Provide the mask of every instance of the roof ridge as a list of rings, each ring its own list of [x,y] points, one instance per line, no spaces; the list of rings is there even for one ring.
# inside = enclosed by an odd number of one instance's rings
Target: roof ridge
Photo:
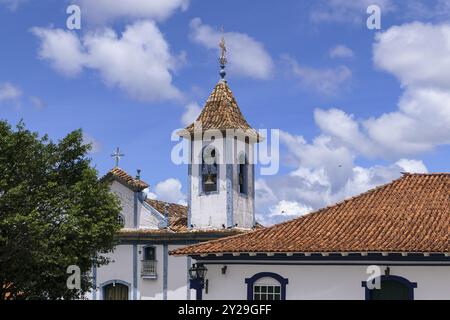
[[[254,236],[254,240],[260,237],[264,237],[265,233],[276,234],[284,230],[296,228],[297,226],[305,223],[308,224],[308,220],[304,219],[312,219],[311,222],[318,218],[310,218],[322,215],[322,219],[330,219],[330,215],[332,215],[339,211],[346,210],[346,204],[359,200],[364,202],[371,201],[372,196],[371,195],[379,192],[384,193],[383,190],[390,190],[391,186],[395,190],[404,186],[406,180],[407,185],[411,183],[415,183],[416,179],[410,180],[415,175],[403,175],[398,178],[370,189],[360,194],[345,199],[315,211],[296,218],[273,225],[269,227],[251,232]],[[244,237],[242,241],[246,239],[244,234],[240,234],[232,237],[233,239],[242,239],[240,237]],[[206,251],[210,250],[210,252],[223,252],[212,247],[210,249],[206,249]],[[214,241],[214,243],[224,241],[224,239],[219,239]],[[194,246],[198,246],[202,247],[202,243]],[[185,248],[189,253],[189,246]],[[423,176],[434,176],[429,174]],[[446,173],[442,176],[450,175]],[[184,249],[179,251],[184,252]],[[239,244],[239,241],[235,242]]]
[[[450,176],[450,172],[439,172],[423,173],[414,173],[406,172],[402,172],[403,175],[407,175],[426,176],[445,175],[443,176],[448,175]]]
[[[336,203],[306,214],[299,217],[294,218],[290,220],[286,221],[261,229],[252,231],[255,232],[262,232],[279,228],[286,225],[291,224],[304,219],[310,216],[319,214],[328,209],[332,207],[338,206],[344,204],[344,203],[357,197],[357,196],[353,196],[353,197],[346,199]],[[405,177],[401,177],[390,182],[383,185],[378,186],[363,193],[359,195],[360,196],[373,192],[387,186],[387,185],[391,184],[396,181],[403,179]],[[247,234],[240,234],[232,236],[225,238],[228,239],[236,238],[239,237],[244,236]],[[224,239],[214,239],[216,240],[208,241],[208,243],[214,243],[220,241]],[[192,246],[193,247],[201,245],[202,243],[196,244],[186,247],[186,249]]]
[[[403,176],[386,183],[380,185],[361,193],[357,195],[351,196],[340,201],[328,205],[324,207],[287,221],[282,222],[271,226],[262,230],[265,230],[280,226],[302,220],[312,215],[316,215],[321,213],[324,211],[334,207],[340,206],[348,202],[368,194],[370,194],[380,190],[388,186],[405,178],[407,178]]]
[[[120,167],[116,166],[108,171],[108,172],[98,180],[103,181],[110,178],[114,179],[132,189],[137,189],[135,190],[141,191],[149,187],[149,184],[144,181],[145,180],[137,179],[131,175],[126,171]]]
[[[235,252],[273,252],[299,250],[305,250],[313,252],[364,251],[380,251],[441,252],[443,247],[447,248],[448,231],[448,186],[447,181],[449,173],[439,174],[403,175],[398,178],[370,189],[358,195],[353,196],[305,215],[260,230],[256,230],[246,235],[236,235],[229,241],[225,239],[200,244],[173,251],[175,255],[182,254],[191,254]],[[424,239],[430,237],[429,230],[420,236],[407,232],[411,230],[423,231],[424,227],[414,222],[417,217],[422,217],[427,224],[432,224],[435,239],[428,240],[423,243]],[[399,240],[393,236],[398,234],[404,237]],[[355,234],[346,234],[344,230],[351,230]],[[412,228],[405,231],[405,227]],[[282,242],[273,242],[277,239]],[[383,229],[387,226],[389,230]]]
[[[312,212],[306,214],[300,217],[292,219],[291,221],[304,217],[311,214],[315,214],[319,213],[324,210],[341,205],[345,203],[361,197],[365,195],[370,194],[374,192],[379,191],[399,181],[407,178],[410,176],[427,176],[446,175],[450,175],[450,173],[410,173],[402,172],[402,176],[389,182],[379,185],[361,193],[357,195],[351,196],[335,203],[326,206],[322,208]]]

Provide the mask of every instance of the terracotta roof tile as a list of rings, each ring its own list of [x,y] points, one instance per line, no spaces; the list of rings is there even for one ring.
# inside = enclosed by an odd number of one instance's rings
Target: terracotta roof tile
[[[100,179],[103,180],[112,180],[110,179],[116,180],[133,190],[136,191],[141,191],[149,187],[149,186],[146,182],[134,178],[123,170],[120,168],[116,167],[112,169],[105,175],[105,176]]]
[[[174,232],[188,232],[187,223],[187,206],[180,205],[152,199],[148,199],[145,201],[159,212],[164,215],[167,206],[168,213],[169,219],[169,229]]]
[[[164,215],[166,206],[167,206],[169,218],[169,228],[170,232],[175,232],[179,233],[188,232],[200,232],[204,233],[213,232],[237,233],[248,232],[248,230],[241,230],[236,228],[230,229],[200,229],[200,230],[188,228],[187,221],[187,215],[188,207],[182,205],[151,199],[147,199],[146,202],[159,212]],[[256,229],[263,228],[257,222]]]
[[[195,122],[201,122],[203,132],[204,131],[210,129],[226,130],[227,129],[242,129],[250,136],[259,137],[256,131],[248,124],[241,111],[233,94],[226,81],[220,81],[218,83],[209,97],[201,113]],[[194,133],[194,122],[185,129],[192,134]],[[180,135],[184,135],[181,132]]]
[[[235,236],[183,248],[173,251],[175,255],[219,253],[252,252],[329,252],[380,252],[445,253],[449,252],[450,211],[450,173],[441,174],[406,174],[399,179],[337,204],[287,222],[243,235]]]
[[[121,233],[129,234],[130,233],[134,233],[138,234],[145,233],[193,233],[197,232],[202,233],[226,233],[227,235],[248,232],[248,230],[234,229],[207,229],[197,230],[188,228],[187,221],[187,214],[188,208],[186,206],[167,202],[153,199],[146,199],[146,202],[160,213],[164,215],[167,206],[169,218],[169,229],[122,229]],[[115,167],[106,174],[101,180],[109,180],[114,179],[136,191],[141,191],[148,188],[148,184],[141,180],[137,180],[123,170],[117,167]],[[261,224],[257,224],[256,229],[262,228]]]

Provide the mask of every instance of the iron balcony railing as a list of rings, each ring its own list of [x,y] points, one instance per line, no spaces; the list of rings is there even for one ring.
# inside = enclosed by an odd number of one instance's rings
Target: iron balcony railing
[[[146,277],[156,277],[157,275],[157,261],[155,260],[142,260],[141,263],[141,276]]]

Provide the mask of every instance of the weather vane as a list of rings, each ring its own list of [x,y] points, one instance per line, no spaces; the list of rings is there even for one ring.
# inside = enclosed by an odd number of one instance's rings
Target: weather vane
[[[111,157],[115,159],[115,167],[118,167],[119,166],[119,162],[121,158],[125,156],[125,154],[121,153],[120,149],[119,148],[118,146],[116,149],[116,152],[113,154],[111,154]]]
[[[219,60],[221,70],[220,71],[220,75],[222,79],[224,79],[226,75],[225,68],[227,61],[226,55],[227,51],[225,44],[224,34],[224,30],[222,26],[221,30],[222,36],[219,45],[221,52],[221,54]]]

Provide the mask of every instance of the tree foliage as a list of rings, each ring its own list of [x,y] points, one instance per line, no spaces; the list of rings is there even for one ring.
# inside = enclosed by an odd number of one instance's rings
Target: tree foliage
[[[119,202],[105,183],[99,182],[96,169],[92,168],[87,154],[91,145],[84,144],[81,130],[72,132],[56,143],[49,140],[47,136],[40,137],[37,133],[29,132],[21,122],[14,129],[5,122],[0,121],[0,299],[68,299],[81,298],[92,286],[90,271],[93,265],[99,266],[109,262],[104,254],[112,250],[115,244],[115,236],[120,227],[117,217],[120,211]],[[69,290],[66,283],[68,278],[67,269],[71,265],[77,265],[81,271],[81,288],[77,290]]]

